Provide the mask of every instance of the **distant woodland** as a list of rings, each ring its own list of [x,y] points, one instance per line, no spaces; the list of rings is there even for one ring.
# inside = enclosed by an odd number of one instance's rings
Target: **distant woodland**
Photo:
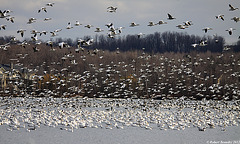
[[[196,99],[201,99],[205,97],[209,99],[240,99],[240,42],[226,49],[224,38],[220,37],[202,37],[173,32],[167,32],[163,33],[156,33],[139,37],[136,35],[129,35],[121,37],[111,38],[101,35],[95,35],[93,44],[84,48],[77,52],[77,40],[56,38],[53,42],[53,47],[51,47],[44,42],[40,44],[36,44],[31,41],[24,47],[20,46],[18,42],[12,43],[9,37],[0,38],[0,44],[11,43],[6,50],[0,49],[0,64],[8,64],[12,63],[16,66],[21,68],[21,72],[34,73],[33,81],[23,77],[14,81],[16,82],[9,83],[8,88],[2,89],[1,93],[9,93],[17,95],[23,95],[26,93],[38,96],[74,96],[78,95],[92,97],[108,97],[125,98],[129,97],[144,98],[149,97],[153,98],[158,97],[179,97],[184,96]],[[192,44],[200,42],[202,40],[206,41],[207,45],[193,47]],[[70,46],[60,49],[57,44],[64,41]],[[86,40],[91,37],[87,37],[81,38]],[[34,50],[37,46],[38,50]],[[11,71],[7,73],[11,75]]]

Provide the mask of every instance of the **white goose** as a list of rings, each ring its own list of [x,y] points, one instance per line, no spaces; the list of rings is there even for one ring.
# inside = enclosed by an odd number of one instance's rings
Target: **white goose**
[[[72,29],[74,27],[72,27],[70,22],[69,22],[66,28],[67,29]]]
[[[87,25],[83,26],[90,29],[90,28],[94,26],[89,24]]]
[[[229,29],[225,31],[228,31],[229,35],[232,35],[233,31],[233,30],[237,30],[233,28],[229,28]]]
[[[228,10],[231,11],[238,10],[238,8],[233,7],[230,3],[229,5],[230,9]]]
[[[46,7],[40,7],[42,8],[38,10],[38,13],[42,12],[40,11],[45,11],[47,14],[47,10]]]
[[[7,17],[7,19],[6,17],[7,21],[12,21],[10,22],[14,23],[14,17]]]
[[[77,22],[73,25],[78,26],[82,25],[82,23],[81,25],[79,21],[75,21]]]
[[[202,29],[206,34],[209,30],[212,30],[212,28],[206,27]]]
[[[240,21],[240,17],[235,17],[237,16],[234,17],[230,20],[234,20],[237,24],[238,21]]]
[[[165,22],[162,20],[160,20],[157,24],[161,25],[162,24],[167,24],[167,22]]]
[[[46,6],[51,6],[52,8],[55,3],[47,3]]]
[[[130,23],[130,27],[133,27],[138,26],[140,25],[135,23],[135,22],[131,22],[133,23]]]
[[[216,16],[215,15],[216,19],[220,19],[219,18],[223,20],[224,22],[224,16],[225,15],[221,14]]]
[[[168,20],[172,20],[177,18],[173,17],[169,12],[168,15]]]
[[[6,29],[6,25],[0,25],[0,30],[3,29],[5,30]]]
[[[104,30],[98,27],[97,27],[95,31],[93,32],[100,32],[104,31]]]
[[[157,25],[153,23],[155,22],[150,21],[148,25],[148,26],[152,27],[150,26],[154,26]]]
[[[16,32],[19,33],[20,33],[23,38],[24,32],[27,30],[22,29],[20,29]]]

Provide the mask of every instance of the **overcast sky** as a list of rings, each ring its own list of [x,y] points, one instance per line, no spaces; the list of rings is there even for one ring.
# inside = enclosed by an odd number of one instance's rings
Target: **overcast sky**
[[[133,34],[137,34],[141,32],[147,34],[158,32],[172,31],[181,32],[185,32],[188,34],[192,34],[201,36],[206,35],[212,35],[216,34],[219,36],[223,36],[228,44],[234,43],[238,41],[238,37],[240,34],[240,22],[237,23],[230,19],[235,16],[240,17],[240,10],[233,11],[229,11],[229,4],[231,4],[235,7],[240,7],[240,0],[0,0],[0,10],[4,11],[8,9],[13,11],[10,15],[15,17],[15,22],[11,23],[5,19],[0,19],[0,25],[5,24],[7,25],[6,30],[0,30],[0,36],[16,36],[19,40],[23,40],[17,32],[18,29],[25,29],[27,30],[24,38],[30,38],[31,36],[30,31],[34,29],[38,31],[53,31],[57,29],[63,29],[56,38],[60,37],[65,38],[71,38],[74,40],[77,38],[81,38],[86,35],[94,36],[96,34],[95,29],[97,26],[105,30],[99,34],[107,34],[108,30],[105,24],[112,22],[115,27],[125,27],[121,35]],[[176,27],[178,24],[182,24],[186,21],[192,21],[193,25],[188,28],[183,30]],[[153,27],[147,26],[149,21],[157,22],[161,20],[165,21],[169,24],[163,25],[157,25]],[[47,13],[43,12],[38,13],[38,10],[42,7],[46,7],[45,4],[53,1],[55,3],[53,7],[47,7]],[[118,7],[116,13],[108,13],[106,8],[110,6]],[[51,36],[49,34],[38,37],[38,39],[46,40],[50,40]],[[27,24],[29,17],[37,18],[36,22],[31,24]],[[226,30],[232,27],[236,29],[233,33],[233,35],[229,35]],[[224,14],[225,21],[215,18],[215,15]],[[128,27],[132,21],[141,24],[137,27]],[[167,20],[167,13],[171,14],[177,19],[173,20]],[[209,27],[214,29],[205,34],[202,28]],[[65,28],[70,21],[74,28],[69,30]],[[75,21],[79,21],[83,25],[78,27],[74,27]],[[83,27],[88,24],[95,26],[90,29]],[[43,18],[52,18],[52,20],[45,22]]]

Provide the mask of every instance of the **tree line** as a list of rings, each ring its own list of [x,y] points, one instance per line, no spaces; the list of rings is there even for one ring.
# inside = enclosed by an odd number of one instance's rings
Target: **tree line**
[[[118,49],[121,51],[142,50],[143,47],[146,51],[144,52],[157,53],[173,52],[188,53],[192,51],[203,52],[209,51],[212,52],[222,52],[224,48],[225,43],[225,39],[221,36],[204,36],[202,37],[181,32],[172,32],[168,31],[163,33],[157,32],[153,34],[141,35],[142,36],[137,35],[133,35],[115,36],[113,39],[105,35],[95,35],[93,39],[94,39],[94,43],[87,48],[92,49],[100,49],[105,50],[114,51]],[[70,38],[65,39],[61,38],[50,39],[54,41],[54,45],[57,46],[61,42],[66,42],[68,45],[77,47],[79,37],[74,40]],[[234,52],[238,52],[240,45],[240,39],[236,44],[232,46]],[[10,41],[11,37],[0,37],[0,44],[2,40],[7,42]],[[193,47],[192,44],[200,44],[201,41],[204,41],[206,45],[204,46],[199,46]],[[84,36],[82,39],[86,40],[92,38],[89,36]],[[26,41],[30,41],[28,38]]]

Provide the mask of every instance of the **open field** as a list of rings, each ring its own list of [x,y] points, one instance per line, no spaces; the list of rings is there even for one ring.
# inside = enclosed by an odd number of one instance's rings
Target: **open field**
[[[0,128],[1,142],[6,143],[66,143],[204,143],[218,141],[235,143],[239,143],[239,125],[240,121],[239,116],[239,101],[225,101],[205,100],[199,101],[187,100],[183,97],[177,100],[160,100],[138,99],[105,99],[73,98],[35,98],[31,97],[23,98],[7,98],[1,97],[0,116],[1,124]]]

